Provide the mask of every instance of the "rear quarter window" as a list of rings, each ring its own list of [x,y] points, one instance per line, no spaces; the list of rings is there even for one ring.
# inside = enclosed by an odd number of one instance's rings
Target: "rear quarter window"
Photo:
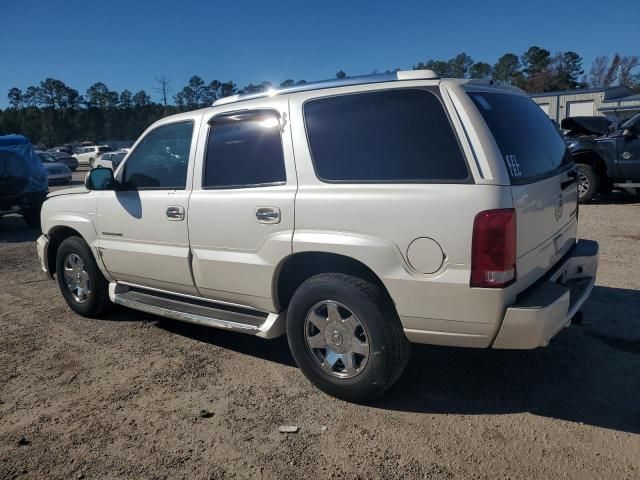
[[[304,115],[309,145],[316,173],[321,180],[329,182],[370,183],[386,182],[401,183],[417,183],[424,182],[457,183],[469,181],[469,172],[459,144],[440,99],[432,92],[421,89],[404,89],[343,95],[310,100],[304,104]]]
[[[486,122],[499,148],[513,184],[531,182],[551,175],[572,163],[571,157],[561,136],[553,123],[540,107],[527,97],[513,94],[490,92],[467,92]]]

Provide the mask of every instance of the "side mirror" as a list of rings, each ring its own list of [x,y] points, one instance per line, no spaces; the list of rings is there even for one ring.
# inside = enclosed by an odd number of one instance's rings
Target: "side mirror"
[[[89,171],[85,178],[85,187],[89,190],[115,190],[115,183],[112,169],[98,167],[100,168],[95,168]]]

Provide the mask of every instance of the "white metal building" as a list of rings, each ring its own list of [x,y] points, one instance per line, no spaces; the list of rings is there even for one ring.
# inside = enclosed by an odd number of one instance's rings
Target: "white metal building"
[[[620,120],[627,119],[640,112],[640,94],[636,94],[627,87],[620,86],[604,88],[572,90],[532,94],[531,97],[551,119],[559,123],[565,118],[576,116],[593,116],[600,115]]]

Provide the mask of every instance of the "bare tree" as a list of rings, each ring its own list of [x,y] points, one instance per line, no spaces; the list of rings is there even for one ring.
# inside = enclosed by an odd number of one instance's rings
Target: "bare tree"
[[[619,85],[631,87],[634,83],[634,79],[633,70],[640,65],[640,60],[638,56],[624,56],[621,60],[619,67]]]
[[[613,58],[608,68],[604,78],[603,87],[608,87],[613,85],[619,73],[619,69],[622,59],[619,53],[616,53]]]
[[[596,88],[603,87],[608,65],[608,57],[604,56],[597,56],[593,62],[590,73],[589,79],[589,83],[591,87]]]
[[[164,108],[164,116],[168,115],[167,114],[167,104],[168,106],[167,100],[170,95],[172,91],[170,85],[171,81],[167,79],[164,75],[162,75],[155,77],[156,83],[157,81],[158,86],[152,89],[160,94]]]

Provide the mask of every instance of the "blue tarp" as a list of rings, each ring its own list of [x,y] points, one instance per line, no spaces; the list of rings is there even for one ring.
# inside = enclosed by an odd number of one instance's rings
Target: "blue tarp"
[[[40,192],[47,191],[47,174],[40,160],[35,153],[30,142],[25,136],[12,134],[0,137],[0,176],[17,178],[22,178],[20,192]],[[20,193],[18,192],[5,192],[8,193]]]

